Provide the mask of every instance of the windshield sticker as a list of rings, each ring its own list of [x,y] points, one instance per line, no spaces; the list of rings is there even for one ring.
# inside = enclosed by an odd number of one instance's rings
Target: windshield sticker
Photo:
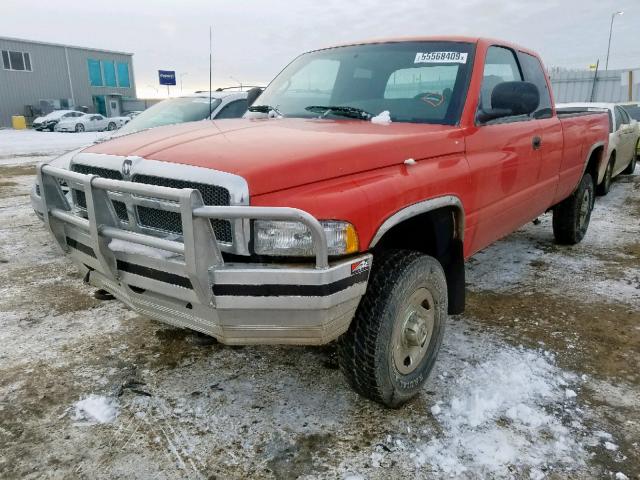
[[[415,57],[414,63],[457,63],[466,64],[468,54],[460,52],[451,52],[425,52],[427,53],[418,52]]]

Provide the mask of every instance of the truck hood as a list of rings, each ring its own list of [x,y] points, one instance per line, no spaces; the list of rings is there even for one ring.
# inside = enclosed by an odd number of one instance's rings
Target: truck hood
[[[83,152],[130,156],[214,169],[240,175],[248,182],[251,195],[258,195],[329,179],[398,164],[409,158],[419,160],[451,154],[463,151],[464,143],[459,128],[452,126],[402,123],[376,124],[365,121],[285,118],[281,119],[232,119],[221,121],[204,121],[158,128],[120,137],[90,147]]]

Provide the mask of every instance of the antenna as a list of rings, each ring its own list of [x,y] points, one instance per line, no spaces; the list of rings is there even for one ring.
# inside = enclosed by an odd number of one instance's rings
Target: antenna
[[[212,29],[210,25],[209,34],[209,119],[211,119],[212,111],[212,104],[211,106],[212,100]]]

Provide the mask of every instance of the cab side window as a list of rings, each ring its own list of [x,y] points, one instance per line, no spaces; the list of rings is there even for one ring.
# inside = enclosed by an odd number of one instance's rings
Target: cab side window
[[[540,119],[547,118],[551,118],[552,114],[551,98],[546,78],[545,72],[538,58],[532,55],[523,52],[519,52],[520,65],[522,65],[525,81],[533,83],[538,89],[540,100],[538,108],[531,114],[533,118]]]
[[[488,110],[492,108],[491,101],[491,95],[495,86],[502,82],[513,81],[522,81],[523,79],[520,69],[513,51],[505,47],[491,46],[487,51],[484,68],[483,78],[480,98],[479,109]]]

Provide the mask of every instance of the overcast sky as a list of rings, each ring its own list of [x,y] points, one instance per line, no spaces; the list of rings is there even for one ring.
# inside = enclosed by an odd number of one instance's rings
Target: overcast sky
[[[0,15],[0,35],[122,51],[134,53],[134,68],[139,97],[166,95],[164,87],[158,92],[157,69],[176,70],[183,79],[185,92],[208,88],[208,28],[213,27],[214,86],[234,85],[231,76],[246,84],[266,84],[295,56],[307,50],[358,39],[411,35],[454,34],[489,36],[513,41],[538,51],[548,67],[556,66],[586,68],[600,58],[604,64],[612,12],[623,10],[625,15],[615,17],[609,68],[640,68],[640,0],[457,0],[453,1],[403,0],[393,2],[386,0],[243,0],[239,1],[203,0],[184,1],[146,0],[57,0],[51,1],[3,0]],[[180,93],[177,85],[171,94]]]

